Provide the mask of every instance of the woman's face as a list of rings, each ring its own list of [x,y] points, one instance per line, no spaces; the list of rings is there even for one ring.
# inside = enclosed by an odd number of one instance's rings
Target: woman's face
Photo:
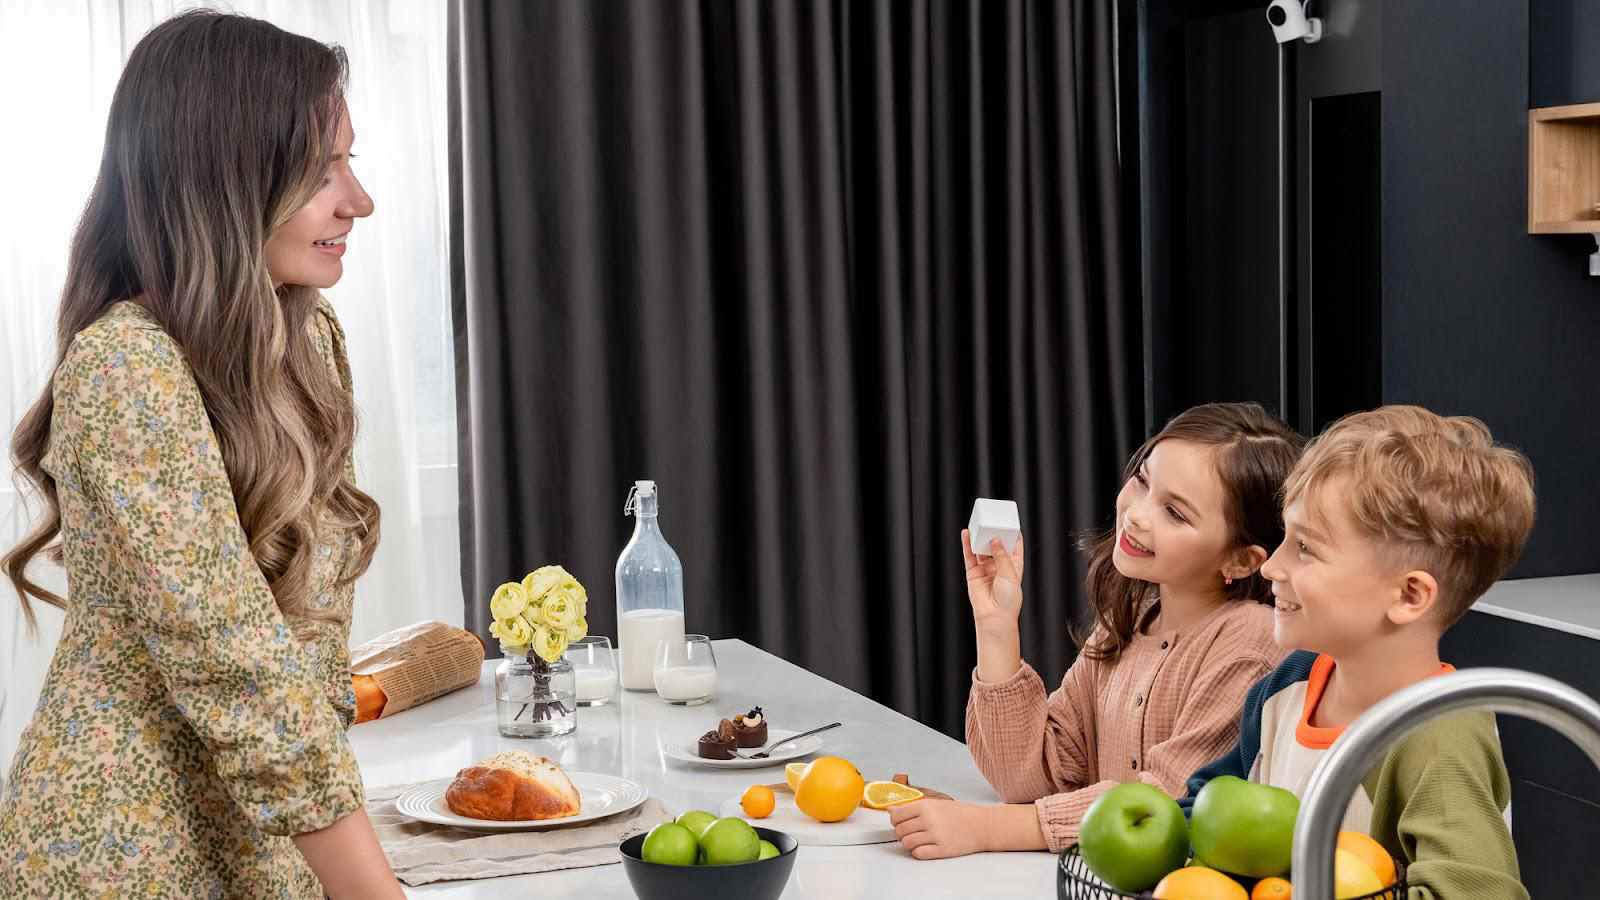
[[[346,241],[356,219],[368,216],[373,212],[373,203],[352,171],[350,150],[355,136],[346,109],[340,116],[333,154],[323,177],[322,185],[313,198],[269,238],[265,247],[266,263],[275,287],[287,284],[329,289],[343,276],[342,257],[346,248]]]

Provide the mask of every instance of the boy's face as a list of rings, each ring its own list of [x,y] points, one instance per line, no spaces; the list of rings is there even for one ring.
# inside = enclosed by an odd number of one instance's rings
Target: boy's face
[[[1333,478],[1284,507],[1285,539],[1261,570],[1271,582],[1275,600],[1274,639],[1281,648],[1310,650],[1337,658],[1359,653],[1401,625],[1392,616],[1404,593],[1406,572],[1384,557],[1376,541],[1357,528],[1344,498],[1349,479]]]

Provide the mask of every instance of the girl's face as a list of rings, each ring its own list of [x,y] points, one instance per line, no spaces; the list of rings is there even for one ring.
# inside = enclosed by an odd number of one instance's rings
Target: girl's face
[[[1192,586],[1222,585],[1223,572],[1235,551],[1225,513],[1226,491],[1217,474],[1212,447],[1169,438],[1157,443],[1134,476],[1125,483],[1117,498],[1116,546],[1112,556],[1115,568],[1126,577],[1158,584]]]
[[[334,149],[319,192],[268,239],[265,249],[266,263],[275,287],[287,284],[328,289],[339,281],[343,273],[341,260],[346,248],[346,240],[356,219],[368,216],[373,212],[373,203],[351,169],[353,131],[347,110],[341,114]]]

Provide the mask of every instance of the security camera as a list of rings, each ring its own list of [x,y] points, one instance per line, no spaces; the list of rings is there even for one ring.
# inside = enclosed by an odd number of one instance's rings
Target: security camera
[[[1322,38],[1322,20],[1318,18],[1307,18],[1304,6],[1299,0],[1272,0],[1266,11],[1267,19],[1273,30],[1276,41],[1281,44],[1288,43],[1301,38],[1307,43],[1315,43]]]

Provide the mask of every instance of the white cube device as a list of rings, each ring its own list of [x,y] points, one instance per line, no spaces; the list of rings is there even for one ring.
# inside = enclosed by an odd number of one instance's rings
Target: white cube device
[[[1014,553],[1021,534],[1019,510],[1016,501],[978,498],[975,502],[969,522],[969,538],[974,554],[982,556],[991,556],[991,541],[999,539],[1008,553]]]

